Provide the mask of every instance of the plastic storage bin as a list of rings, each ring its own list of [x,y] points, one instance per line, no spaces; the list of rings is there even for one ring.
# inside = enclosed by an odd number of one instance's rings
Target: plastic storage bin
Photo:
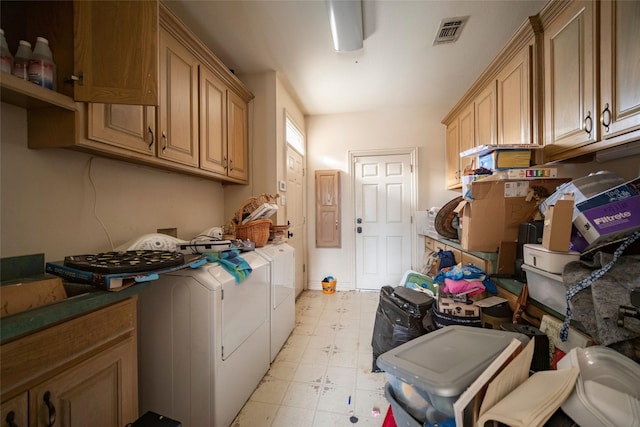
[[[550,273],[545,271],[523,263],[522,268],[526,273],[529,296],[536,301],[552,309],[561,314],[566,313],[566,289],[562,279],[562,275]]]
[[[566,264],[573,261],[578,261],[580,257],[580,253],[575,251],[561,252],[552,251],[545,248],[540,244],[526,244],[523,246],[524,258],[524,264],[529,265],[554,274],[561,274]]]
[[[486,368],[501,351],[515,338],[525,344],[530,340],[523,334],[505,331],[461,326],[449,326],[417,338],[380,355],[377,360],[378,367],[399,380],[398,384],[406,383],[423,392],[435,410],[449,417],[454,417],[453,404],[460,395]],[[395,395],[402,392],[393,390]]]

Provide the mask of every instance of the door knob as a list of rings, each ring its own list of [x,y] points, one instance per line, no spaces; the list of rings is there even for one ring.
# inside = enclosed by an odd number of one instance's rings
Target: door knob
[[[292,232],[288,231],[287,233],[287,237],[290,238],[294,236],[294,234]]]
[[[357,233],[362,233],[362,227],[358,226],[357,229]]]

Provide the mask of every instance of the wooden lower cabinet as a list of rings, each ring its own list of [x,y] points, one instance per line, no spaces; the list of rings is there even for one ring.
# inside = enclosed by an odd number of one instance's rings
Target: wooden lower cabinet
[[[138,418],[136,302],[138,298],[134,297],[2,345],[2,393],[1,420],[8,425],[7,417],[12,417],[17,426],[45,426],[52,425],[70,427],[122,427]]]
[[[484,270],[488,274],[493,274],[493,263],[491,260],[480,257],[465,251],[446,244],[436,239],[426,236],[425,237],[425,251],[437,252],[440,250],[448,250],[452,252],[457,263],[462,263],[463,265],[472,264]]]

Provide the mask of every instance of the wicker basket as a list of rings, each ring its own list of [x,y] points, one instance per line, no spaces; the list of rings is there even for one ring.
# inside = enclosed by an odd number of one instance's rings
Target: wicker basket
[[[266,245],[268,241],[270,233],[270,228],[273,222],[269,219],[265,219],[261,220],[257,220],[241,225],[235,225],[235,238],[243,240],[249,240],[255,243],[256,247],[262,247]]]
[[[280,194],[272,194],[264,193],[258,196],[253,196],[248,198],[244,200],[240,208],[236,212],[234,216],[233,221],[237,224],[241,224],[245,214],[249,214],[259,207],[264,203],[275,203]]]

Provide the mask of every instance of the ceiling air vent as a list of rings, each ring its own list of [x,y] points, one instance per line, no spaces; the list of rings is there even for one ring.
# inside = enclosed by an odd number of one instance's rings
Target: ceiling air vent
[[[441,21],[440,26],[436,35],[433,45],[456,42],[459,38],[463,28],[469,17],[468,15],[464,17],[448,18]]]

